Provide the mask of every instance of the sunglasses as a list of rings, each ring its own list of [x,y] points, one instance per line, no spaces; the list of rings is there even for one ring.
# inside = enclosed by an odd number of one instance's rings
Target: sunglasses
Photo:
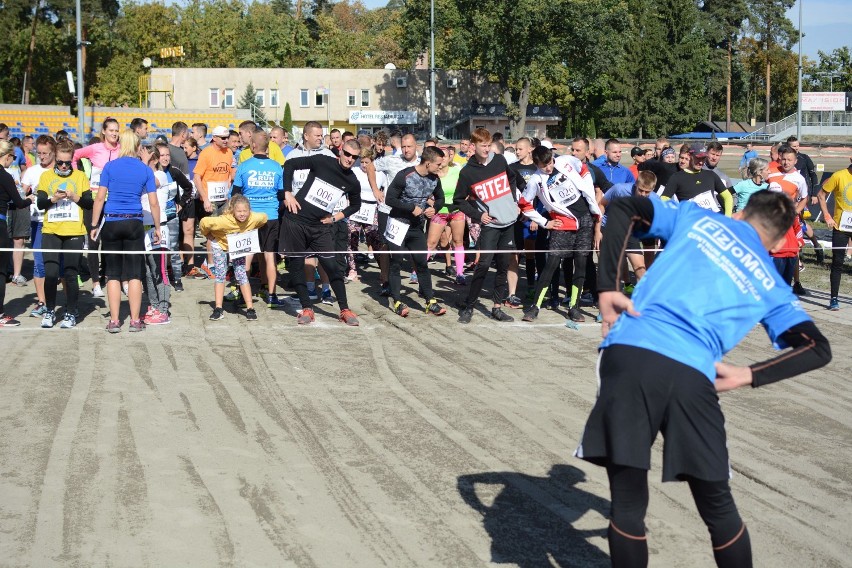
[[[360,155],[356,153],[354,154],[349,152],[345,150],[342,150],[342,154],[346,157],[350,158],[355,159],[359,158]]]
[[[73,163],[74,162],[70,160],[66,161],[60,160],[56,160],[56,162],[55,162],[57,166],[64,166],[71,167]]]
[[[214,137],[222,140],[226,140],[230,137],[226,135],[227,136],[216,136]]]

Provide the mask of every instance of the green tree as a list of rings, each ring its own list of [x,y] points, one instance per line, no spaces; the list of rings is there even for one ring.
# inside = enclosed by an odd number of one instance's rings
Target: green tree
[[[751,50],[751,66],[765,68],[765,81],[763,85],[765,96],[765,121],[769,124],[772,108],[772,70],[773,64],[780,64],[791,55],[789,50],[798,38],[797,30],[786,16],[786,12],[795,4],[796,0],[748,0],[749,13],[747,19],[749,31],[759,48]],[[782,106],[782,111],[784,103],[775,106]]]
[[[283,117],[280,124],[283,129],[292,137],[292,132],[293,124],[291,108],[289,102],[286,102],[284,110]]]
[[[247,86],[237,105],[237,108],[251,110],[252,118],[257,124],[266,125],[267,120],[261,108],[256,106],[256,100],[257,92],[253,85],[254,84],[250,81]]]
[[[718,85],[724,85],[725,91],[725,106],[726,130],[730,130],[732,107],[733,69],[734,49],[744,21],[748,16],[748,11],[745,0],[703,0],[701,8],[701,12],[704,19],[704,32],[711,50],[711,56],[708,67],[719,79],[711,83],[711,101],[716,100],[714,96],[718,91]],[[711,102],[711,113],[714,107]]]
[[[830,53],[818,51],[818,61],[812,66],[811,73],[814,90],[827,90],[832,87],[834,91],[852,91],[852,55],[848,46],[835,49]],[[829,75],[834,76],[831,80]]]

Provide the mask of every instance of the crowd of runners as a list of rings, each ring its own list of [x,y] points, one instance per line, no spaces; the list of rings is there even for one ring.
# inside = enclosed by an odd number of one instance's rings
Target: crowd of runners
[[[355,326],[360,322],[348,305],[347,284],[359,279],[364,261],[379,264],[378,292],[394,315],[408,317],[401,272],[409,267],[408,295],[420,294],[423,312],[438,317],[448,312],[437,299],[432,277],[447,278],[458,290],[458,322],[470,323],[492,264],[496,271],[490,299],[490,317],[497,322],[513,322],[512,309],[523,309],[523,321],[535,321],[543,304],[556,310],[565,304],[569,323],[583,322],[582,299],[598,306],[603,339],[599,364],[600,389],[575,456],[606,467],[612,495],[608,539],[613,566],[646,566],[649,558],[644,522],[649,496],[650,449],[658,432],[664,433],[663,479],[687,481],[710,535],[718,566],[752,566],[749,534],[731,496],[724,422],[716,392],[765,385],[823,366],[832,358],[828,343],[796,300],[800,250],[805,238],[816,239],[800,217],[809,200],[817,201],[833,234],[830,309],[836,311],[844,253],[852,233],[852,163],[819,187],[812,164],[794,139],[773,147],[770,160],[745,154],[737,183],[718,168],[723,149],[718,143],[685,145],[675,150],[662,138],[651,152],[631,148],[632,167],[621,165],[622,144],[613,138],[600,145],[578,136],[561,156],[549,141],[525,137],[511,144],[479,127],[456,148],[433,138],[419,148],[413,135],[331,132],[325,137],[320,123],[308,122],[297,145],[290,147],[288,133],[278,128],[268,133],[247,120],[235,132],[216,125],[208,141],[206,125],[173,124],[171,138],[148,143],[147,123],[137,118],[127,130],[108,118],[99,138],[80,148],[60,133],[18,145],[0,139],[0,248],[10,250],[0,253],[0,327],[21,324],[3,309],[7,275],[14,286],[30,285],[21,274],[23,243],[30,238],[35,255],[33,280],[37,301],[31,312],[44,328],[76,326],[81,274],[88,274],[93,296],[107,296],[110,314],[107,332],[119,333],[122,294],[129,300],[131,332],[170,322],[170,293],[183,291],[185,279],[214,280],[212,321],[225,317],[224,302],[244,303],[244,318],[258,320],[250,278],[259,277],[261,301],[273,309],[293,302],[298,324],[314,322],[313,302],[338,303],[340,322]],[[723,364],[723,358],[759,321],[783,355],[746,367]],[[277,293],[281,271],[287,271],[294,297]],[[66,295],[61,324],[56,300],[60,278]],[[527,301],[519,298],[523,260]],[[196,232],[205,239],[205,251],[195,251]],[[834,196],[834,212],[828,211],[827,195]],[[430,262],[445,264],[436,272]]]
[[[663,138],[651,149],[631,148],[632,166],[622,165],[622,142],[575,138],[561,156],[550,141],[524,137],[511,143],[480,127],[456,147],[431,138],[420,145],[412,134],[324,131],[318,122],[305,123],[299,142],[291,145],[290,134],[278,126],[267,132],[249,120],[235,130],[174,122],[170,138],[149,136],[147,121],[137,117],[124,131],[117,121],[109,118],[85,147],[70,141],[66,133],[8,140],[8,127],[0,125],[2,165],[1,247],[17,250],[0,253],[0,327],[19,325],[18,314],[4,314],[2,303],[6,282],[23,287],[30,283],[22,273],[25,243],[35,249],[32,279],[37,298],[30,314],[48,328],[60,321],[56,300],[59,284],[66,293],[60,327],[75,327],[80,289],[89,280],[93,297],[107,296],[111,314],[108,331],[120,332],[119,307],[123,294],[130,301],[130,331],[171,322],[170,293],[183,291],[186,279],[214,279],[212,321],[226,317],[225,302],[234,302],[247,320],[258,320],[249,277],[258,276],[261,302],[274,309],[293,303],[300,325],[314,322],[313,301],[339,305],[341,322],[357,326],[358,318],[348,307],[346,283],[358,280],[371,261],[379,265],[378,293],[394,313],[405,318],[411,311],[405,297],[420,296],[424,312],[438,317],[448,312],[436,296],[433,277],[446,278],[459,292],[453,301],[462,323],[470,322],[490,268],[497,270],[489,304],[491,317],[498,322],[513,321],[512,310],[522,309],[522,321],[535,321],[541,308],[564,309],[570,326],[586,319],[581,306],[597,305],[595,252],[600,246],[608,208],[618,199],[633,195],[692,203],[726,216],[744,208],[751,194],[766,188],[783,192],[795,201],[798,214],[783,246],[772,252],[776,267],[798,296],[808,293],[799,281],[800,251],[806,237],[814,243],[819,263],[825,258],[823,249],[801,215],[810,201],[820,204],[833,236],[829,309],[836,311],[844,256],[852,230],[851,169],[840,170],[820,187],[812,160],[799,150],[795,138],[773,146],[767,160],[749,148],[739,165],[743,180],[734,181],[718,167],[724,149],[718,142],[673,147]],[[664,241],[629,237],[620,284],[629,294],[653,262]],[[278,294],[282,273],[295,295]],[[206,255],[197,253],[195,243],[198,236],[205,240]],[[153,254],[111,255],[112,251],[149,251]],[[828,195],[834,195],[834,212],[828,210]],[[410,269],[407,289],[401,273]]]
[[[130,300],[130,331],[171,322],[170,292],[182,292],[187,279],[215,280],[212,320],[225,318],[224,302],[234,302],[249,321],[258,320],[249,277],[258,276],[260,302],[273,309],[293,303],[300,325],[314,321],[313,301],[339,305],[341,322],[357,326],[358,318],[349,308],[345,283],[357,280],[372,261],[379,265],[378,293],[396,315],[409,315],[405,291],[421,296],[425,313],[440,317],[448,311],[436,298],[432,271],[458,289],[459,322],[470,322],[490,267],[496,270],[489,312],[495,321],[513,321],[512,310],[523,309],[522,321],[534,321],[542,307],[565,310],[570,325],[586,320],[580,306],[597,305],[595,252],[600,246],[607,208],[617,199],[635,195],[664,200],[693,201],[701,207],[727,216],[744,208],[753,192],[768,188],[788,194],[799,213],[782,248],[771,253],[778,269],[797,295],[808,294],[799,281],[800,253],[805,238],[812,240],[820,263],[825,252],[801,215],[809,202],[820,203],[833,236],[829,309],[836,311],[844,256],[852,230],[851,169],[840,170],[820,187],[812,160],[799,150],[795,138],[773,146],[768,160],[749,148],[739,165],[743,180],[733,180],[718,167],[724,147],[717,142],[673,147],[663,138],[651,149],[631,148],[632,166],[621,164],[622,145],[618,140],[592,141],[578,136],[561,156],[550,141],[524,137],[511,143],[480,127],[456,147],[431,138],[420,145],[412,134],[324,131],[318,122],[305,123],[299,142],[291,145],[290,134],[278,126],[267,132],[249,120],[235,130],[174,122],[170,138],[149,136],[147,121],[137,117],[124,131],[117,121],[109,118],[85,147],[70,141],[66,132],[8,141],[8,127],[0,125],[2,161],[2,247],[19,250],[0,253],[0,327],[19,325],[18,314],[3,314],[4,285],[27,286],[30,282],[22,273],[25,243],[35,249],[32,278],[37,298],[30,314],[48,328],[59,322],[55,293],[60,284],[66,293],[61,327],[75,327],[80,288],[89,280],[93,297],[107,297],[112,315],[107,330],[121,331],[118,315],[122,294]],[[629,294],[655,259],[662,241],[630,237],[620,283]],[[152,254],[117,256],[108,252],[149,250]],[[198,236],[205,240],[206,254],[197,254],[195,243]],[[281,277],[284,281],[296,294],[279,294]],[[410,290],[404,290],[401,273],[408,268]],[[834,195],[834,212],[828,211],[827,195]],[[246,250],[229,250],[238,243]]]

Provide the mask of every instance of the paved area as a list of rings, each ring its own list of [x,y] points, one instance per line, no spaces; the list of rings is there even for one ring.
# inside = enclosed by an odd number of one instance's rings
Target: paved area
[[[35,318],[0,333],[4,361],[0,389],[0,566],[266,566],[331,567],[604,566],[609,564],[605,536],[608,491],[604,472],[571,457],[596,391],[595,362],[600,328],[591,322],[574,331],[563,327],[563,315],[544,310],[537,324],[496,324],[478,310],[471,325],[461,326],[452,313],[439,320],[415,309],[404,321],[375,299],[376,273],[371,269],[362,282],[348,284],[353,309],[362,317],[362,327],[349,328],[334,320],[335,311],[319,305],[317,324],[299,328],[290,314],[261,307],[258,323],[232,312],[221,322],[208,322],[213,285],[204,281],[186,282],[187,292],[173,295],[173,324],[136,333],[105,334],[105,305],[85,291],[81,306],[87,313],[76,330],[41,330]],[[852,544],[847,518],[852,502],[852,398],[849,394],[852,298],[844,297],[841,312],[827,312],[818,304],[805,303],[834,346],[835,361],[819,372],[761,390],[744,390],[723,396],[734,474],[733,491],[751,531],[757,566],[848,566]],[[655,450],[648,524],[652,566],[712,567],[708,538],[684,484],[660,484],[659,450]],[[767,358],[771,346],[757,328],[729,358],[740,364]],[[31,304],[33,287],[8,287],[9,312],[20,313]],[[451,306],[457,291],[442,277],[436,277],[438,296]],[[416,289],[408,288],[411,307],[417,306]]]

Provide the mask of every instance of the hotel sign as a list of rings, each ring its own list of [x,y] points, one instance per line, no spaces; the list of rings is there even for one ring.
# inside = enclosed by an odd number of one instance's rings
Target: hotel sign
[[[351,111],[349,117],[350,124],[413,124],[417,123],[417,111],[387,111],[379,110],[377,111]]]

